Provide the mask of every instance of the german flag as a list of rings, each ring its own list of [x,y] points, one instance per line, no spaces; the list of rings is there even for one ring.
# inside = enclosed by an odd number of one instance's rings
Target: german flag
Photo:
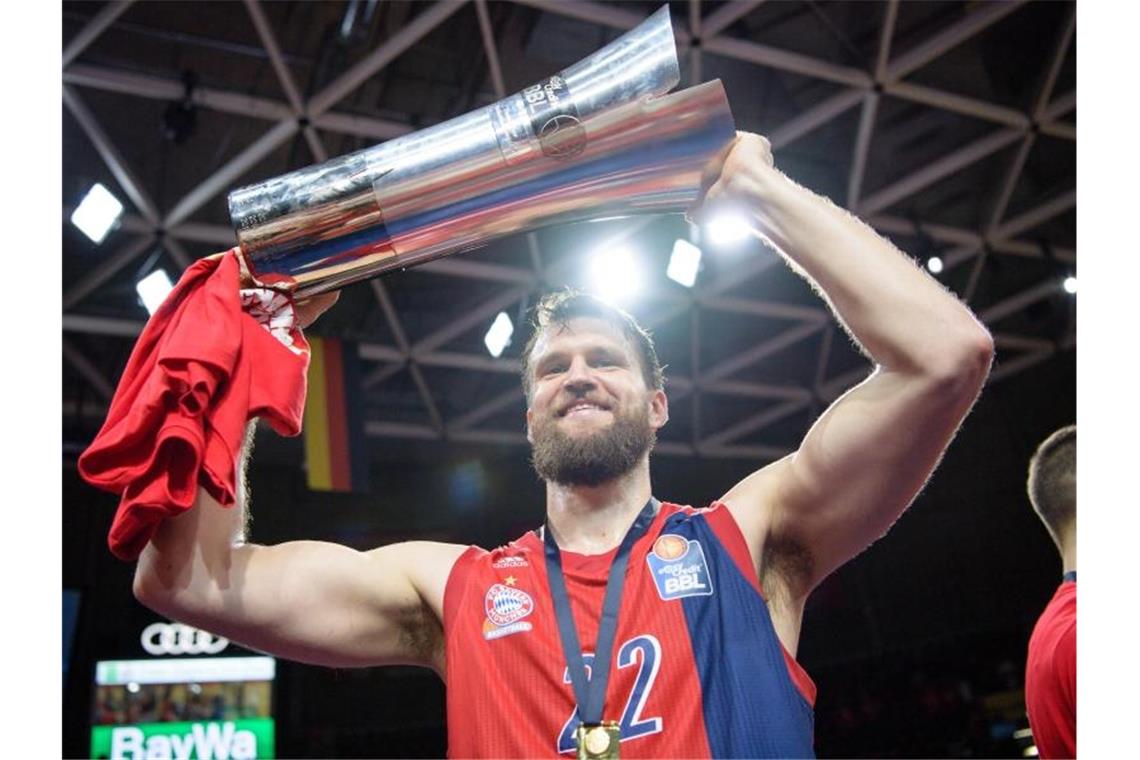
[[[310,337],[311,358],[308,373],[308,387],[303,423],[308,487],[315,491],[367,492],[369,485],[367,451],[364,440],[363,413],[360,397],[360,369],[357,343],[328,338]]]

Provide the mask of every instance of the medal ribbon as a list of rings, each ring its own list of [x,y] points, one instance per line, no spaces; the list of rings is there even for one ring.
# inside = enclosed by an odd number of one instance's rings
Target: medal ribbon
[[[582,652],[561,566],[561,554],[547,522],[544,533],[546,567],[563,649],[577,703],[580,720],[587,725],[596,725],[601,723],[618,616],[630,551],[634,543],[646,532],[658,509],[659,502],[651,496],[626,534],[610,567],[599,624],[592,678],[587,679]]]

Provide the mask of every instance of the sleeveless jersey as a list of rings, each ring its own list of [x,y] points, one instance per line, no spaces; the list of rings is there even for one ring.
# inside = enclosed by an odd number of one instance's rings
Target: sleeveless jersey
[[[697,509],[664,503],[647,531],[631,548],[602,719],[620,722],[622,757],[813,757],[814,684],[778,640],[744,538],[726,505]],[[444,604],[449,757],[575,757],[574,731],[579,722],[548,584],[542,539],[531,531],[518,540],[490,552],[471,546],[457,561],[447,581]],[[587,670],[592,662],[604,592],[614,551],[594,557],[562,551],[563,572]]]

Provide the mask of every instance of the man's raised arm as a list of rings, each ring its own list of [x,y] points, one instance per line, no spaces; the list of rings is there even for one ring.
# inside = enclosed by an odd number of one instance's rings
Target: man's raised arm
[[[164,615],[226,637],[252,648],[303,662],[340,667],[403,663],[430,666],[443,673],[442,612],[444,588],[451,568],[465,547],[431,542],[407,542],[364,552],[330,543],[303,540],[265,547],[247,542],[244,534],[248,492],[239,486],[236,505],[225,509],[200,488],[194,507],[178,517],[165,520],[139,558],[133,592],[141,603]],[[306,325],[335,300],[335,295],[297,309],[302,325]],[[243,472],[250,444],[247,440],[239,471]]]
[[[733,202],[747,209],[754,226],[827,301],[841,323],[877,365],[872,376],[839,398],[812,426],[797,452],[749,476],[723,497],[744,532],[756,561],[770,557],[784,587],[800,600],[824,577],[884,534],[920,491],[983,386],[994,354],[991,335],[959,300],[875,231],[848,212],[793,182],[773,167],[769,143],[757,135],[741,134],[721,165],[712,170],[705,206]]]

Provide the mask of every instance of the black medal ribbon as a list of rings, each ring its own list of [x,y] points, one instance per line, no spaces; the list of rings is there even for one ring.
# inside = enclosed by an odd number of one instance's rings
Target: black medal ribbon
[[[610,567],[599,624],[592,678],[587,679],[585,665],[562,569],[560,551],[547,522],[544,533],[546,567],[564,655],[568,667],[581,721],[586,725],[597,725],[601,723],[613,647],[629,555],[634,543],[644,535],[656,514],[660,502],[651,496],[626,534]]]

